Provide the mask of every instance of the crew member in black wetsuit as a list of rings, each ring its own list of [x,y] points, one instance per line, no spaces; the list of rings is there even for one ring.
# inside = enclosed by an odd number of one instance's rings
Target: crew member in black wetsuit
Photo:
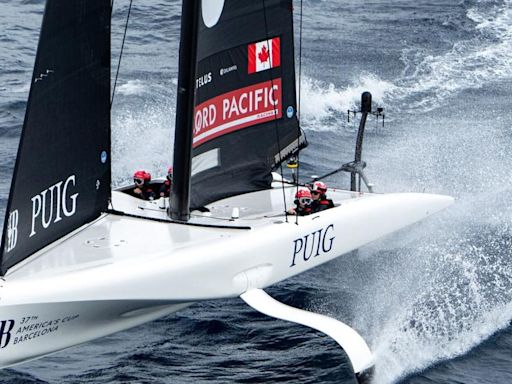
[[[135,196],[145,200],[155,200],[155,193],[151,188],[149,184],[151,180],[151,174],[143,170],[139,170],[134,173],[133,177],[135,185],[135,188],[133,189],[133,193]]]
[[[315,181],[311,187],[312,203],[311,208],[313,212],[319,212],[334,207],[334,204],[332,200],[327,198],[326,194],[327,192],[327,187],[325,183],[321,181]]]
[[[172,185],[173,167],[169,167],[165,182],[164,182],[160,188],[160,197],[168,197],[170,196],[170,192]]]
[[[288,214],[295,215],[303,216],[308,215],[312,213],[311,205],[312,201],[311,193],[308,188],[300,188],[296,193],[295,197],[295,201],[296,207],[288,209],[287,212]]]

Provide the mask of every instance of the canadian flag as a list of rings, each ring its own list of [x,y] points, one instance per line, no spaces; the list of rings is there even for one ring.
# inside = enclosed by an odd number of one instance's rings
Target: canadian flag
[[[251,44],[248,45],[248,73],[250,74],[281,66],[280,65],[280,38],[276,37],[271,39]]]

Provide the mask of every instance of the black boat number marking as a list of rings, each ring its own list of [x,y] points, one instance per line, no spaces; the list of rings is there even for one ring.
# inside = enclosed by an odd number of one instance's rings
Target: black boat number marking
[[[49,320],[39,320],[39,316],[28,316],[22,317],[18,324],[20,324],[16,327],[16,320],[0,320],[0,350],[6,347],[10,344],[15,345],[30,341],[42,336],[57,332],[60,328],[64,327],[69,323],[79,318],[79,314],[75,314]]]
[[[46,230],[53,223],[57,223],[63,219],[62,214],[66,217],[70,217],[74,215],[76,211],[78,192],[68,196],[70,184],[74,187],[76,184],[75,179],[75,175],[71,175],[65,181],[61,181],[51,186],[32,198],[32,222],[31,231],[29,237],[36,235],[36,224],[39,223],[42,228]]]
[[[315,231],[293,241],[293,249],[292,262],[290,267],[294,267],[301,259],[305,262],[309,261],[312,257],[316,257],[331,251],[334,242],[335,236],[331,236],[335,226],[332,224],[325,228]]]

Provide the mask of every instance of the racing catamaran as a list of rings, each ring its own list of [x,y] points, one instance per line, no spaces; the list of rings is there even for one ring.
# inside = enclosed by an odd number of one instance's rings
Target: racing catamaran
[[[298,186],[271,172],[307,144],[297,117],[293,36],[293,9],[291,0],[193,0],[183,2],[174,155],[174,180],[169,204],[141,200],[129,193],[130,187],[111,191],[110,101],[110,40],[111,0],[47,0],[25,119],[11,187],[1,245],[0,318],[0,367],[7,367],[159,318],[199,301],[239,296],[253,308],[267,315],[303,324],[327,333],[344,348],[360,381],[372,366],[372,353],[358,332],[334,319],[287,306],[269,297],[262,289],[333,259],[439,211],[452,203],[452,197],[415,193],[381,194],[328,190],[337,207],[297,219],[285,214],[286,206],[291,206]],[[358,172],[359,160],[351,169]]]

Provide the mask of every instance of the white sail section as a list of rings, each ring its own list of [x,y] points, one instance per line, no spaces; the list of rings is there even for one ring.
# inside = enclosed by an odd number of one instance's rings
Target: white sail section
[[[224,6],[224,0],[202,0],[202,15],[204,24],[209,28],[215,26],[219,20],[223,10]]]

